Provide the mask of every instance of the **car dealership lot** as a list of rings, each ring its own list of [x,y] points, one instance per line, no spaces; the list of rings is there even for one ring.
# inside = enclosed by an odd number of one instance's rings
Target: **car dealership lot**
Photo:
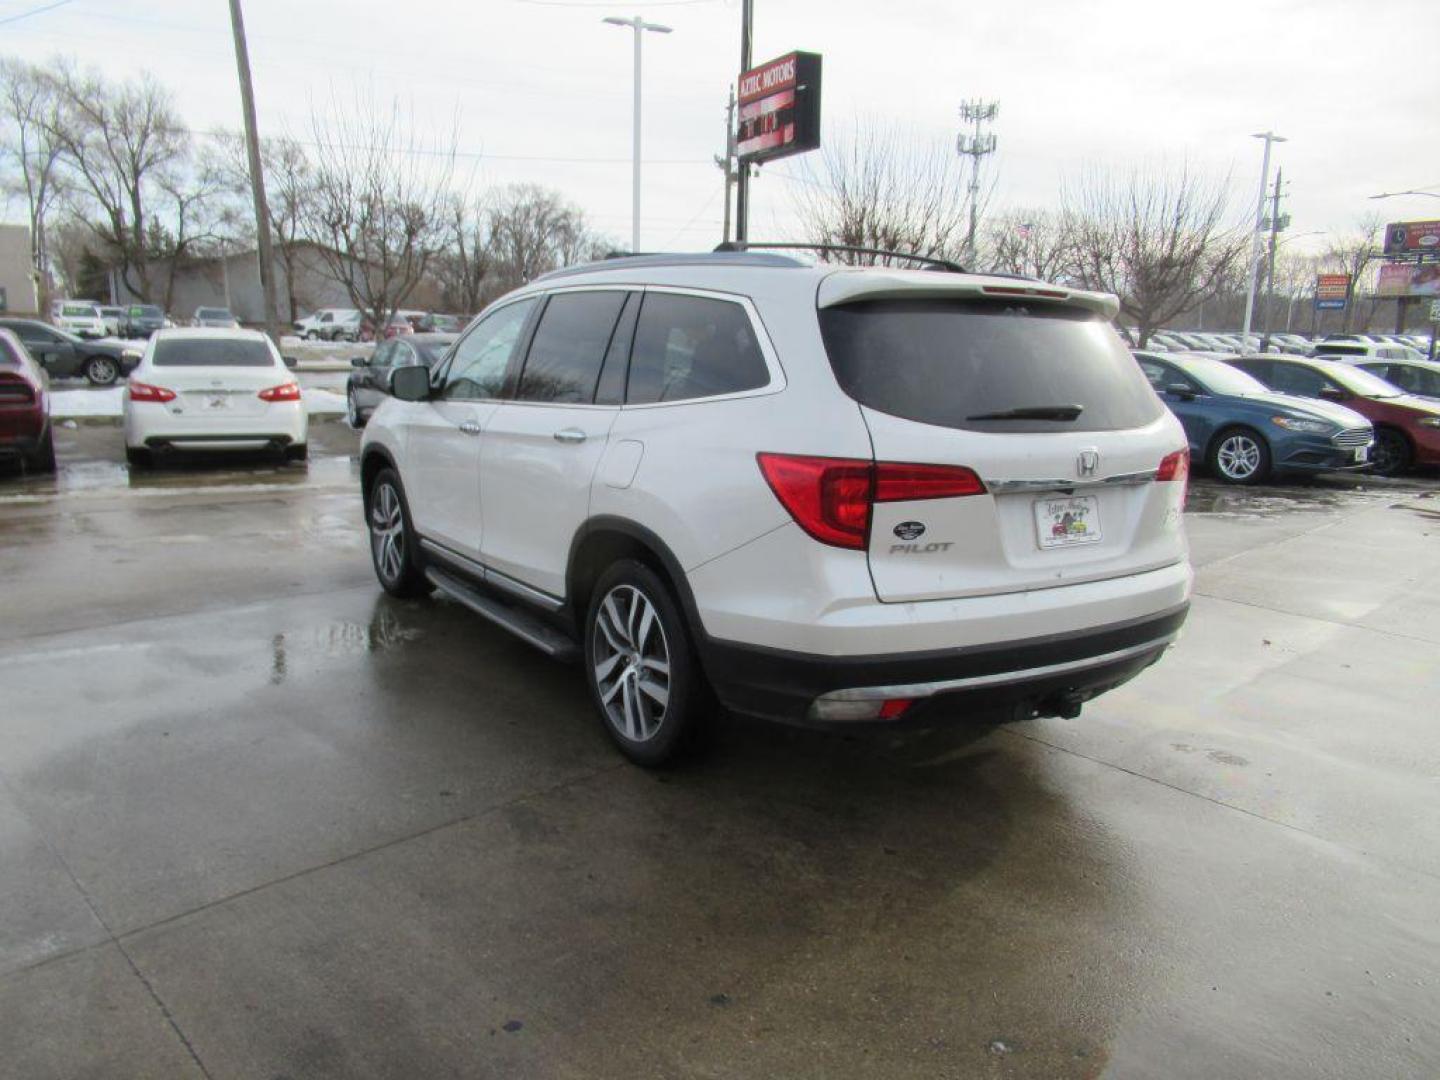
[[[369,567],[349,428],[314,421],[309,468],[230,458],[129,477],[114,427],[58,428],[56,478],[0,477],[0,681],[0,1063],[15,1076],[1095,1076],[1433,1076],[1440,1067],[1440,664],[1440,484],[1348,477],[1240,491],[1198,480],[1187,517],[1198,577],[1194,609],[1181,642],[1161,664],[1070,720],[1038,720],[977,738],[963,726],[928,735],[845,738],[732,721],[715,734],[707,758],[659,775],[622,763],[594,719],[581,679],[446,601],[396,602],[381,594]]]

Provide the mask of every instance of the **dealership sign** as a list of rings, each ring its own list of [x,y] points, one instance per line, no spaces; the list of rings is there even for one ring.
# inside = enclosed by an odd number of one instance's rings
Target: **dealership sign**
[[[821,56],[813,53],[794,52],[742,73],[737,90],[738,108],[737,154],[743,162],[759,163],[814,149],[820,145]]]
[[[1320,274],[1316,276],[1315,291],[1315,308],[1321,310],[1341,310],[1345,308],[1350,286],[1350,275],[1342,274]]]
[[[1440,254],[1440,221],[1428,221],[1393,223],[1385,227],[1384,255],[1433,255]]]
[[[1392,298],[1440,296],[1440,265],[1429,263],[1387,263],[1379,265],[1375,292],[1375,296]]]

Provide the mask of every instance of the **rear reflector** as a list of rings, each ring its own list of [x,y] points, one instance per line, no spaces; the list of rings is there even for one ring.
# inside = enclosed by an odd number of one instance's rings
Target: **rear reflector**
[[[908,698],[887,699],[881,704],[878,714],[878,718],[887,720],[900,718],[910,707],[916,699]]]
[[[809,535],[825,544],[862,551],[866,545],[873,503],[961,497],[985,493],[983,482],[972,470],[959,466],[883,462],[875,463],[864,460],[762,453],[756,456],[765,479],[783,506]]]
[[[912,698],[880,699],[871,698],[853,699],[833,696],[826,694],[813,701],[809,710],[809,718],[823,722],[867,722],[881,720],[899,720],[918,699]]]
[[[262,390],[258,394],[259,398],[268,402],[295,402],[301,400],[301,391],[297,382],[292,381]]]
[[[143,402],[162,403],[174,400],[177,396],[175,392],[169,389],[139,382],[133,381],[128,382],[127,391],[130,400],[134,402]]]

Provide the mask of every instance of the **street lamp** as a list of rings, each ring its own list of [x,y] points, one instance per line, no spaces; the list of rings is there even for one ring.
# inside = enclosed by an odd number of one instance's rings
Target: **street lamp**
[[[1262,133],[1256,133],[1252,137],[1265,141],[1255,223],[1252,239],[1243,333],[1247,338],[1251,330],[1262,240],[1261,238],[1268,184],[1268,171],[1273,143],[1289,141],[1285,138],[1269,131]]]
[[[608,24],[633,28],[634,37],[634,82],[632,172],[632,252],[638,252],[640,248],[641,162],[641,130],[642,34],[646,31],[667,34],[673,32],[671,27],[645,21],[638,15],[632,18],[606,17],[601,21]]]
[[[1369,199],[1374,200],[1406,196],[1422,196],[1440,198],[1440,192],[1436,192],[1423,190],[1406,190],[1406,191],[1382,193],[1369,196]]]

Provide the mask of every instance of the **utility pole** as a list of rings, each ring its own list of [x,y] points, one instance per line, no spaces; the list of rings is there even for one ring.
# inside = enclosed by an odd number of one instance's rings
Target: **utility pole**
[[[1265,312],[1263,321],[1264,329],[1260,347],[1262,353],[1267,350],[1270,339],[1274,292],[1274,280],[1278,232],[1289,223],[1282,221],[1279,210],[1282,186],[1283,168],[1278,168],[1274,186],[1270,219],[1270,231]]]
[[[723,159],[718,155],[714,156],[715,163],[724,171],[725,183],[724,222],[722,233],[722,242],[728,243],[730,239],[732,187],[736,179],[735,162],[735,128],[734,124],[736,104],[735,91],[733,83],[729,90],[729,96],[726,114],[726,152]]]
[[[632,254],[640,251],[641,214],[641,108],[642,68],[642,38],[645,31],[667,34],[672,33],[672,28],[659,24],[646,22],[638,15],[630,19],[615,17],[605,17],[602,21],[607,24],[630,27],[634,32],[632,163]]]
[[[994,121],[998,113],[998,102],[975,99],[961,104],[959,111],[962,122],[973,125],[970,132],[960,131],[956,140],[957,154],[971,158],[971,179],[969,187],[969,221],[966,243],[965,266],[973,270],[976,260],[976,238],[978,222],[980,175],[983,159],[995,151],[997,141],[995,133],[984,131],[984,125]]]
[[[240,0],[229,0],[246,138],[247,155],[256,220],[259,273],[263,293],[267,334],[278,345],[279,333],[272,252],[272,238],[258,138],[252,82]]]
[[[749,163],[737,162],[736,200],[735,219],[735,240],[741,242],[748,240],[749,190]],[[742,0],[741,54],[740,59],[740,73],[749,70],[752,65],[753,0]]]
[[[1262,240],[1264,210],[1268,187],[1268,172],[1273,142],[1286,142],[1287,139],[1270,131],[1251,136],[1266,141],[1262,162],[1262,168],[1249,264],[1247,290],[1242,339],[1248,339],[1252,325]]]

